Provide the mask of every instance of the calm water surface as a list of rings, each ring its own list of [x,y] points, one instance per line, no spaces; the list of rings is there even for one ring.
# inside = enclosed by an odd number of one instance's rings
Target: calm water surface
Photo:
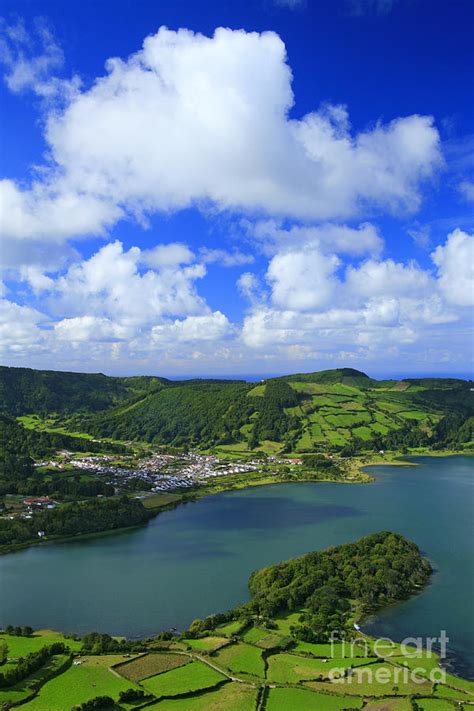
[[[28,624],[36,628],[49,627],[79,633],[95,630],[135,637],[144,636],[172,626],[182,629],[197,617],[224,610],[248,599],[247,580],[252,570],[315,549],[352,541],[368,533],[389,529],[403,534],[415,541],[437,569],[430,585],[417,597],[386,611],[366,630],[400,639],[409,636],[437,636],[443,628],[451,639],[450,648],[457,660],[457,670],[474,676],[474,587],[473,460],[467,457],[418,458],[416,467],[377,466],[370,469],[377,481],[367,485],[308,483],[276,485],[220,494],[163,513],[139,530],[80,542],[44,545],[0,557],[0,624]]]

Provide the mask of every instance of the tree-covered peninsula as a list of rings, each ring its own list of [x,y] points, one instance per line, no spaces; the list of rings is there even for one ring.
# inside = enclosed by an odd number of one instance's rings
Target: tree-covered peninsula
[[[187,631],[166,631],[142,640],[129,640],[95,632],[81,637],[66,637],[59,633],[8,626],[0,636],[0,707],[7,710],[13,706],[30,711],[129,711],[135,707],[161,711],[281,711],[289,709],[334,711],[395,709],[402,711],[449,711],[470,706],[474,701],[474,684],[444,671],[439,656],[399,644],[383,642],[383,646],[356,629],[351,622],[366,613],[419,592],[430,577],[431,568],[415,545],[396,533],[380,532],[354,542],[310,554],[256,571],[249,580],[251,601],[232,610],[193,622]],[[335,590],[343,604],[333,603]],[[328,640],[329,629],[337,636]],[[311,641],[306,640],[311,629]]]

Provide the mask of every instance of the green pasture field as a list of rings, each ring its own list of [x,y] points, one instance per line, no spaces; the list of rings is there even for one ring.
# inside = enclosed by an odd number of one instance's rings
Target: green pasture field
[[[415,410],[404,410],[397,413],[398,416],[407,419],[411,419],[421,421],[426,419],[430,416],[429,413]]]
[[[85,702],[99,695],[107,695],[117,699],[120,692],[132,688],[138,688],[135,684],[111,671],[110,667],[125,659],[122,655],[107,655],[96,657],[83,657],[81,666],[72,666],[63,673],[52,679],[42,687],[38,695],[23,707],[29,711],[68,711],[73,705]]]
[[[384,413],[378,410],[373,412],[374,418],[377,422],[390,428],[394,428],[399,426],[394,420],[390,418]]]
[[[358,437],[363,440],[367,440],[366,441],[371,439],[373,435],[372,429],[366,426],[359,426],[361,427],[357,427],[352,430],[353,435]]]
[[[420,657],[398,656],[390,656],[388,659],[391,663],[407,667],[413,670],[417,670],[417,674],[421,676],[428,676],[432,670],[437,669],[441,672],[439,665],[439,659],[437,655],[430,656],[425,653]]]
[[[328,439],[330,443],[335,445],[342,446],[350,439],[350,431],[345,430],[343,435],[340,430],[337,431],[326,428],[324,433],[326,438]]]
[[[371,648],[369,643],[366,645],[354,645],[338,643],[331,644],[329,643],[313,643],[297,641],[292,651],[311,654],[315,657],[331,659],[343,659],[357,657],[366,657],[371,654]]]
[[[213,658],[217,666],[221,666],[230,670],[234,673],[241,673],[248,674],[259,677],[264,677],[265,669],[261,650],[253,646],[243,643],[237,643],[223,648],[216,653]]]
[[[65,665],[69,658],[67,655],[56,655],[48,660],[45,665],[25,679],[8,689],[0,689],[0,707],[4,704],[16,703],[29,696],[35,688],[41,685],[60,670]]]
[[[315,693],[304,689],[286,688],[273,688],[269,690],[267,699],[264,707],[266,711],[291,711],[295,710],[302,711],[342,711],[349,708],[361,708],[363,703],[363,699],[339,697],[327,694]]]
[[[156,704],[151,705],[146,707],[147,711],[250,711],[255,711],[257,690],[244,684],[236,682],[228,682],[217,689],[208,691],[204,694],[178,699],[165,699]]]
[[[141,685],[147,691],[158,697],[171,697],[196,691],[211,688],[224,681],[226,677],[202,662],[198,661],[193,661],[186,665],[148,678],[143,681]]]
[[[447,673],[446,678],[445,684],[452,687],[466,691],[474,695],[474,681],[472,681],[460,678],[451,674]]]
[[[0,641],[5,641],[8,647],[8,658],[17,658],[39,650],[56,642],[60,642],[65,644],[73,651],[79,651],[82,647],[82,641],[64,637],[62,634],[51,630],[40,630],[34,632],[30,637],[10,635],[4,634],[0,635]]]
[[[346,400],[340,404],[341,408],[346,411],[353,412],[366,411],[366,403],[362,401],[353,399],[351,400]]]
[[[336,427],[346,427],[356,425],[366,424],[371,422],[371,418],[370,413],[366,412],[362,412],[358,413],[354,413],[336,414],[327,415],[325,418],[327,422]]]
[[[383,411],[396,414],[405,409],[406,409],[406,405],[402,402],[398,401],[385,400],[385,399],[381,400],[377,399],[377,407]]]
[[[233,621],[220,625],[215,628],[215,632],[226,637],[236,635],[242,632],[246,627],[246,623],[239,620],[233,620]]]
[[[298,610],[298,611],[286,614],[277,615],[274,619],[278,632],[284,635],[290,635],[290,628],[299,624],[299,619],[302,614],[305,610]]]
[[[432,684],[421,678],[412,679],[411,675],[406,676],[403,669],[390,664],[376,663],[354,669],[351,676],[331,682],[317,682],[315,688],[314,683],[309,681],[307,685],[318,690],[324,690],[339,694],[375,696],[421,694],[432,695]],[[384,674],[384,678],[378,680],[373,676],[377,673]]]
[[[241,637],[245,642],[249,642],[250,644],[254,644],[262,649],[274,649],[275,647],[279,647],[283,644],[289,644],[290,639],[269,630],[258,629],[257,627],[253,627]]]
[[[330,674],[337,670],[341,670],[342,675],[347,668],[374,663],[373,658],[344,659],[329,659],[326,661],[322,659],[298,656],[294,654],[282,653],[281,654],[270,656],[268,660],[268,664],[267,677],[270,681],[282,684],[291,683],[298,683],[303,680],[309,680],[321,678],[329,678]],[[339,671],[335,672],[339,675]]]
[[[269,440],[264,440],[260,442],[258,449],[259,449],[269,455],[274,455],[280,452],[281,448],[282,450],[283,443]]]
[[[434,696],[444,698],[457,700],[462,701],[469,701],[474,702],[474,697],[469,694],[470,693],[459,690],[454,689],[450,687],[439,684],[435,688]]]
[[[429,698],[421,698],[416,700],[416,702],[421,711],[453,711],[456,707],[451,703],[443,699]]]
[[[375,423],[371,423],[371,429],[375,432],[380,434],[385,435],[389,432],[391,428],[377,422]]]
[[[185,655],[162,653],[151,653],[142,656],[134,660],[119,664],[113,669],[118,673],[125,678],[133,682],[137,682],[154,675],[171,670],[189,663],[190,659]]]
[[[185,639],[186,643],[194,649],[200,651],[204,651],[213,652],[226,645],[229,644],[229,639],[226,637],[209,636],[204,638],[194,639]]]
[[[158,493],[147,496],[141,500],[144,507],[148,509],[156,509],[178,503],[182,500],[182,495],[164,492],[165,493]]]
[[[265,393],[266,385],[264,384],[260,384],[251,389],[247,394],[247,397],[254,397],[263,396]]]
[[[308,430],[304,430],[302,436],[298,440],[296,444],[296,452],[308,451],[312,451],[312,440],[310,434]]]
[[[241,635],[241,638],[244,642],[252,644],[256,644],[257,643],[269,635],[269,631],[261,628],[255,627],[251,627]]]
[[[69,431],[65,426],[58,426],[54,420],[42,420],[37,414],[30,414],[28,415],[20,416],[16,418],[26,429],[36,430],[66,435],[83,439],[90,440],[94,439],[93,436],[88,434],[74,431]]]
[[[254,627],[251,628],[241,636],[243,641],[267,650],[279,647],[285,638],[281,635],[271,631]]]
[[[412,711],[412,705],[410,699],[406,697],[396,697],[392,698],[388,697],[380,700],[369,701],[364,707],[364,711]]]

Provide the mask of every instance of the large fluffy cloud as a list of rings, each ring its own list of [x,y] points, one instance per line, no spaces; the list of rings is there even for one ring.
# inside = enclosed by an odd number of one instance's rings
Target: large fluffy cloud
[[[254,33],[218,28],[211,38],[182,29],[176,32],[163,28],[145,40],[142,49],[127,59],[112,58],[106,62],[107,73],[83,91],[77,85],[63,108],[48,111],[45,123],[50,160],[40,178],[27,189],[6,178],[0,185],[0,198],[3,204],[3,234],[20,239],[56,239],[102,232],[127,213],[143,220],[148,212],[177,210],[191,205],[210,204],[219,209],[258,212],[308,219],[323,219],[353,215],[368,205],[393,211],[417,209],[420,202],[420,182],[430,177],[440,161],[439,137],[431,117],[414,115],[353,133],[345,107],[326,105],[299,119],[288,118],[292,105],[291,74],[283,42],[274,32]],[[9,64],[9,78],[16,70]]]
[[[76,350],[79,345],[123,343],[133,348],[151,351],[175,342],[200,341],[211,342],[225,337],[231,326],[225,315],[219,311],[212,312],[197,290],[195,283],[205,275],[205,266],[194,261],[194,254],[183,244],[160,245],[153,250],[140,250],[137,246],[125,251],[120,241],[106,244],[88,259],[75,262],[63,274],[48,276],[32,266],[22,269],[22,278],[49,311],[49,317],[35,309],[17,304],[4,298],[0,300],[0,321],[3,339],[3,352],[22,353],[47,346],[52,353],[70,343]]]
[[[441,332],[450,333],[454,344],[458,338],[455,323],[469,324],[462,309],[455,311],[453,307],[469,306],[473,300],[473,239],[459,229],[447,236],[445,244],[438,247],[431,257],[438,268],[438,275],[412,262],[405,263],[371,257],[358,265],[340,266],[336,255],[329,253],[327,245],[310,243],[301,248],[293,244],[287,245],[271,259],[266,275],[269,291],[266,299],[258,299],[255,280],[250,273],[241,278],[239,285],[243,293],[251,298],[251,308],[243,323],[242,338],[247,347],[259,349],[300,346],[308,348],[310,352],[341,348],[347,353],[352,348],[359,346],[374,353],[385,347],[407,346],[421,340],[424,344],[441,339]]]
[[[458,228],[450,234],[445,244],[438,246],[432,255],[433,260],[439,269],[439,283],[445,298],[450,303],[461,306],[474,306],[474,235],[469,235]]]
[[[267,278],[272,286],[272,300],[278,306],[304,311],[326,306],[333,297],[336,284],[334,273],[340,262],[335,255],[325,256],[317,249],[292,250],[275,255],[270,263],[267,273]]]
[[[291,71],[281,39],[273,31],[259,34],[219,28],[211,38],[185,30],[174,32],[163,28],[145,40],[142,49],[127,58],[108,59],[105,73],[83,89],[78,80],[67,82],[49,76],[62,57],[49,32],[39,29],[44,55],[31,59],[25,55],[23,29],[20,25],[9,37],[21,50],[4,54],[7,83],[14,92],[32,89],[40,96],[46,147],[45,160],[29,181],[0,180],[3,286],[0,314],[3,351],[11,361],[43,353],[48,364],[101,363],[108,358],[131,364],[130,370],[166,357],[170,363],[198,360],[209,363],[208,372],[221,360],[249,372],[250,359],[314,358],[325,352],[345,360],[410,348],[450,359],[464,336],[464,308],[472,302],[472,237],[457,229],[433,253],[431,267],[385,257],[383,241],[375,222],[379,213],[405,214],[419,209],[423,185],[442,163],[438,132],[430,116],[403,116],[354,130],[346,106],[323,104],[303,116],[295,113]],[[190,249],[178,234],[173,242],[140,249],[111,240],[86,259],[67,241],[94,235],[113,240],[109,233],[118,221],[131,218],[144,228],[153,212],[171,213],[192,206],[203,210],[207,216],[231,211],[233,237],[239,224],[245,246],[211,245]],[[211,309],[198,288],[209,264],[250,270],[238,276],[237,290],[249,303],[241,329],[230,323],[220,302]],[[23,282],[12,287],[12,278]]]

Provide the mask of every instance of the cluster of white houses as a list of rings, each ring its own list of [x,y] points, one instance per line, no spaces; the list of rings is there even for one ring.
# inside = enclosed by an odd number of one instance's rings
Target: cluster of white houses
[[[140,479],[153,491],[167,491],[191,487],[202,484],[213,477],[256,471],[263,465],[259,460],[224,462],[214,455],[204,455],[197,452],[190,452],[186,454],[175,455],[156,453],[135,465],[125,466],[126,458],[120,465],[113,463],[115,458],[110,456],[89,455],[81,457],[68,452],[62,452],[63,461],[77,469],[85,470],[96,475],[104,476],[107,482],[120,489],[129,479]]]

